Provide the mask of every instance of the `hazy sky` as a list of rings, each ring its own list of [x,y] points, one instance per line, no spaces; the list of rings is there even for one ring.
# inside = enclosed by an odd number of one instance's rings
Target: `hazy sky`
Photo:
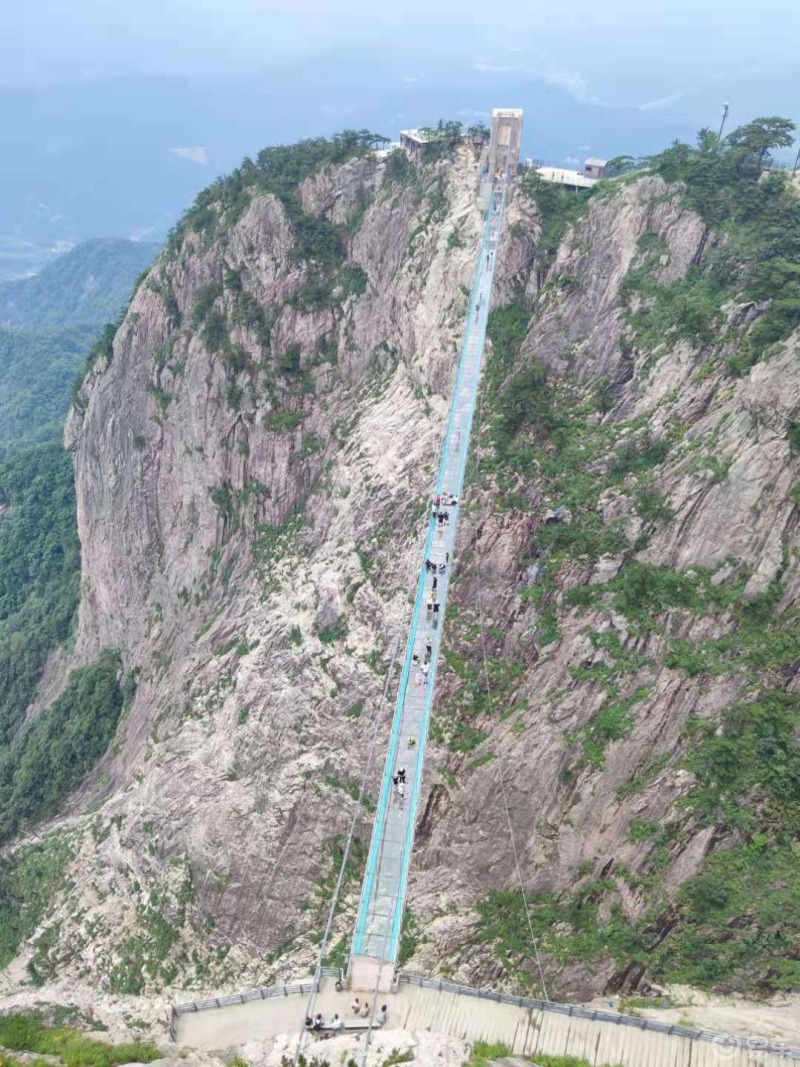
[[[524,155],[572,167],[588,156],[647,155],[718,122],[724,101],[730,102],[729,130],[759,115],[780,114],[800,121],[800,0],[183,0],[0,0],[0,273],[34,269],[61,243],[99,235],[162,236],[202,187],[263,147],[355,126],[394,136],[405,127],[452,117],[470,124],[502,106],[525,108]]]
[[[20,5],[4,3],[0,27],[0,84],[7,86],[149,74],[176,75],[251,71],[276,60],[337,45],[372,42],[376,50],[404,47],[419,52],[419,64],[435,62],[437,52],[489,64],[521,67],[589,102],[655,106],[697,93],[727,92],[730,85],[793,80],[799,72],[797,43],[800,39],[800,4],[795,0],[585,0],[357,0],[77,0],[28,0]],[[409,78],[425,73],[411,69]]]

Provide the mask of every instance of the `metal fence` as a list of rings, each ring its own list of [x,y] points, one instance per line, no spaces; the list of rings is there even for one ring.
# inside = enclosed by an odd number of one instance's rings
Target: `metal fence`
[[[697,1029],[650,1019],[607,1011],[483,990],[408,974],[399,974],[398,984],[406,984],[513,1006],[528,1008],[581,1018],[702,1041],[712,1042],[720,1046],[729,1046],[745,1048],[749,1050],[774,1054],[795,1060],[800,1060],[800,1050],[781,1044],[774,1044],[764,1039]]]
[[[282,996],[287,997],[297,995],[310,994],[316,987],[316,983],[312,981],[306,983],[293,983],[280,986],[264,987],[226,996],[172,1005],[170,1014],[169,1039],[174,1042],[177,1036],[177,1019],[181,1015],[222,1008],[228,1006],[247,1003]],[[321,973],[326,976],[341,978],[341,971],[337,968],[324,967]]]
[[[403,984],[485,1001],[558,1014],[700,1041],[710,1042],[722,1047],[746,1048],[750,1051],[768,1053],[794,1060],[800,1060],[800,1049],[758,1038],[693,1028],[615,1012],[479,989],[401,972],[397,977],[397,985]],[[174,1042],[177,1036],[177,1019],[181,1015],[273,998],[309,994],[315,989],[315,981],[254,989],[228,996],[172,1005],[168,1037]],[[341,968],[326,966],[321,968],[321,976],[343,980]]]

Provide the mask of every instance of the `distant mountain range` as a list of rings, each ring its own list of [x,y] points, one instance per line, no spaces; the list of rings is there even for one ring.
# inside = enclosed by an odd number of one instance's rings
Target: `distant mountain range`
[[[58,440],[69,403],[71,385],[103,323],[116,318],[129,297],[136,279],[155,257],[159,246],[114,239],[90,240],[55,260],[37,276],[0,284],[0,462],[29,444]]]
[[[283,65],[274,64],[259,74],[196,77],[192,80],[145,79],[49,86],[41,89],[0,90],[0,281],[41,268],[63,242],[76,243],[103,232],[160,241],[200,189],[265,146],[350,128],[368,128],[395,138],[401,128],[447,119],[485,120],[493,106],[520,106],[527,110],[523,154],[564,164],[587,155],[639,154],[659,150],[676,136],[693,137],[694,129],[674,116],[627,107],[597,107],[524,70],[408,54],[358,48],[343,48]]]
[[[0,284],[0,325],[29,329],[84,326],[97,327],[117,317],[119,310],[128,300],[132,284],[136,277],[153,262],[159,245],[120,239],[108,238],[87,241],[53,261],[37,275]]]

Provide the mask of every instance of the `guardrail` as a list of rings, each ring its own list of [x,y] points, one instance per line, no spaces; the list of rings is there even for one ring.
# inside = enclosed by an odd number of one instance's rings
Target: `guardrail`
[[[477,989],[443,981],[433,980],[410,974],[399,974],[398,983],[412,985],[498,1003],[550,1012],[644,1030],[701,1041],[711,1042],[720,1046],[739,1047],[754,1051],[770,1053],[800,1061],[800,1049],[781,1044],[777,1045],[765,1039],[743,1036],[693,1028],[615,1012],[585,1008],[579,1006]]]
[[[315,981],[305,983],[295,983],[279,986],[258,988],[227,996],[172,1005],[168,1030],[170,1041],[175,1042],[177,1034],[177,1020],[180,1015],[193,1013],[282,996],[287,997],[295,995],[309,994],[316,989]],[[340,968],[323,967],[322,975],[341,978]]]

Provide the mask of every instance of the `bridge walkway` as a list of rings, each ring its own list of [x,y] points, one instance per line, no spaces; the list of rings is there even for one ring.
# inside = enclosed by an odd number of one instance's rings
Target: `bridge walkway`
[[[495,264],[505,205],[505,191],[490,198],[448,423],[444,440],[436,488],[425,532],[423,561],[429,561],[433,569],[422,563],[368,859],[351,954],[350,980],[353,987],[388,989],[398,950],[440,647],[474,410],[477,398]],[[400,769],[405,769],[405,787],[397,786],[393,780]],[[460,503],[447,503],[453,497]]]

